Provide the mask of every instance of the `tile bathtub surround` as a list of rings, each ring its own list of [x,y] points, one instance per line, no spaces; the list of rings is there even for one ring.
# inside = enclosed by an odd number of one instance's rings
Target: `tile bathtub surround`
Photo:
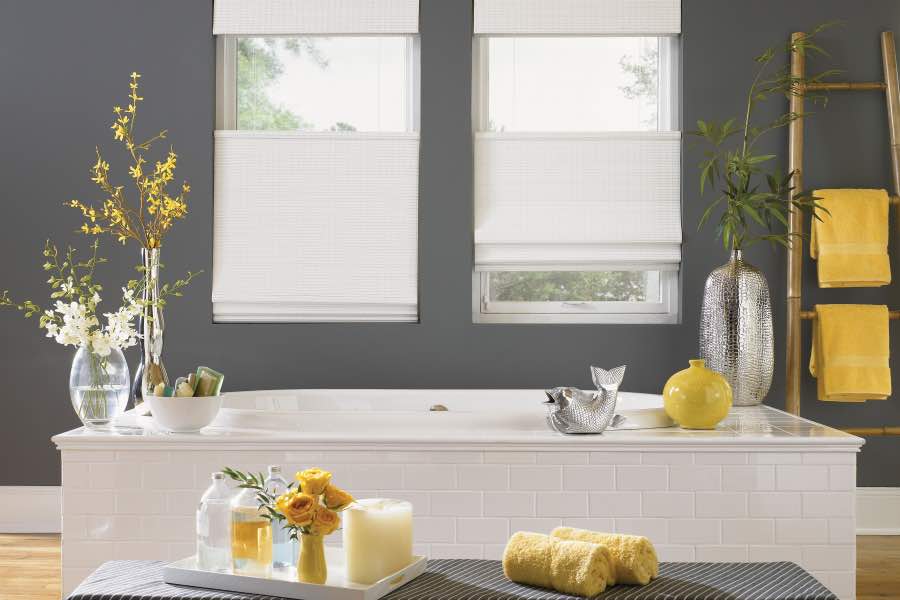
[[[435,557],[499,558],[510,534],[523,529],[546,533],[559,525],[643,535],[653,540],[662,561],[744,561],[791,560],[805,567],[845,600],[855,598],[855,486],[856,454],[863,441],[767,407],[735,410],[718,431],[684,432],[672,429],[614,432],[595,437],[563,436],[544,429],[481,432],[463,427],[431,430],[412,427],[383,431],[376,427],[335,433],[259,431],[212,429],[203,436],[116,436],[75,431],[54,438],[62,453],[63,499],[63,590],[69,591],[98,564],[113,558],[175,560],[194,553],[194,510],[211,472],[229,464],[256,472],[279,463],[287,474],[312,465],[332,470],[356,497],[385,497],[409,500],[414,506],[415,552]],[[340,535],[329,541],[339,545]]]
[[[855,585],[854,489],[850,476],[836,479],[844,488],[832,489],[831,467],[855,469],[847,460],[853,453],[768,452],[734,452],[711,457],[700,449],[673,452],[663,461],[658,452],[615,452],[621,464],[611,464],[614,458],[605,454],[597,465],[597,452],[511,452],[501,456],[494,452],[468,452],[455,457],[459,462],[448,464],[442,451],[407,453],[374,450],[369,452],[332,451],[324,455],[298,452],[225,451],[63,451],[63,553],[64,591],[69,591],[99,563],[113,558],[175,560],[193,552],[193,513],[211,471],[235,463],[257,471],[270,464],[282,464],[287,472],[314,464],[332,469],[355,495],[403,498],[414,503],[416,548],[432,557],[498,558],[510,533],[522,529],[548,532],[559,524],[646,535],[656,544],[662,560],[791,560],[799,563],[848,600]]]

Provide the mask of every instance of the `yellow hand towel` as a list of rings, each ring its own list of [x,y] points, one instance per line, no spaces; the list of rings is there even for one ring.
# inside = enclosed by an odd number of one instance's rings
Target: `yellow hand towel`
[[[606,589],[613,572],[609,551],[601,545],[584,542],[564,540],[536,533],[517,532],[509,539],[503,555],[502,563],[505,576],[514,582],[551,589],[563,593],[589,597],[597,596]]]
[[[817,378],[818,399],[828,401],[860,402],[871,399],[884,399],[891,394],[891,375],[889,365],[889,314],[886,306],[870,305],[838,304],[816,306],[816,317],[813,328],[813,344],[809,367],[811,375]]]
[[[883,286],[891,282],[890,262],[887,251],[889,198],[885,190],[865,189],[821,189],[813,193],[819,200],[820,205],[827,210],[818,212],[821,221],[812,218],[810,245],[810,256],[818,261],[818,276],[820,288],[858,287],[874,287]]]
[[[648,538],[641,536],[605,533],[567,527],[557,527],[551,532],[551,536],[563,539],[584,541],[603,545],[608,548],[612,558],[614,569],[614,575],[616,583],[644,585],[658,576],[659,564],[655,549],[653,545]]]

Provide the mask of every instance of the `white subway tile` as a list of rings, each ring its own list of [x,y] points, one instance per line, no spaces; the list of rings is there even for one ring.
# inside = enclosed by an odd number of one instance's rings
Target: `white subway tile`
[[[844,518],[833,518],[828,520],[828,542],[832,544],[854,544],[856,541],[856,520]]]
[[[88,538],[87,529],[88,516],[79,515],[61,514],[62,530],[65,532],[66,540],[84,540]]]
[[[821,452],[811,453],[807,452],[802,455],[804,464],[850,465],[856,465],[856,451],[851,452]]]
[[[655,544],[659,543],[662,544],[669,542],[669,529],[667,520],[659,518],[614,518],[615,532],[619,533],[635,535],[641,535],[649,538]]]
[[[535,516],[536,504],[535,493],[531,492],[484,492],[484,496],[483,500],[485,516],[519,517],[521,516],[526,517]]]
[[[90,463],[84,462],[64,462],[62,465],[62,484],[67,489],[86,489],[90,487],[89,473],[90,467]]]
[[[509,519],[509,526],[510,534],[520,531],[527,531],[548,534],[555,528],[561,526],[564,521],[560,518],[543,518],[517,517]]]
[[[827,490],[829,485],[828,467],[821,465],[780,465],[776,467],[776,482],[778,490],[798,491],[813,490]]]
[[[477,464],[484,462],[484,456],[482,452],[466,451],[439,451],[425,453],[429,463],[438,464],[449,464],[449,463],[462,465]]]
[[[457,521],[457,541],[460,543],[477,543],[481,544],[490,543],[505,543],[508,539],[510,535],[509,529],[510,525],[509,520],[504,518],[459,518]]]
[[[797,517],[801,516],[801,494],[793,492],[754,492],[749,494],[749,516],[754,517]]]
[[[453,465],[404,465],[403,470],[404,488],[412,490],[450,490],[456,488],[457,467]],[[469,467],[460,467],[461,470],[465,470]],[[479,468],[476,464],[473,468]]]
[[[105,540],[130,540],[140,536],[141,532],[139,530],[140,524],[139,520],[133,517],[107,515],[103,516],[88,516],[86,525],[88,539]]]
[[[412,549],[413,555],[418,556],[429,556],[430,550],[430,544],[424,544],[414,543]]]
[[[641,454],[638,452],[625,452],[601,451],[599,452],[591,452],[589,458],[590,464],[610,464],[614,465],[637,464],[641,464]]]
[[[805,492],[802,494],[803,512],[803,517],[853,517],[855,514],[855,495],[851,492],[838,492]]]
[[[432,492],[430,500],[431,514],[435,516],[465,516],[470,517],[482,515],[482,492],[458,491],[454,492],[448,491]]]
[[[84,567],[95,568],[104,562],[108,561],[113,555],[113,547],[110,542],[102,541],[73,541],[64,543],[62,549],[62,553],[65,557],[66,568],[77,567]]]
[[[170,491],[165,493],[166,501],[166,512],[170,515],[190,515],[194,514],[198,506],[202,494],[192,490],[190,491]]]
[[[142,465],[142,488],[148,490],[189,489],[195,489],[194,464],[184,461],[173,463],[151,463]]]
[[[849,599],[855,597],[856,587],[856,573],[852,569],[851,571],[835,572],[829,574],[829,579],[828,588],[841,599]]]
[[[666,562],[690,562],[695,560],[695,547],[690,545],[680,545],[658,544],[654,544],[659,560]]]
[[[695,516],[702,518],[739,518],[748,516],[747,494],[738,492],[697,492],[695,496]]]
[[[690,452],[644,452],[641,454],[642,460],[642,464],[651,465],[686,465],[694,463],[694,455]]]
[[[487,560],[501,560],[506,546],[505,544],[482,544],[483,552],[483,558]]]
[[[856,469],[855,465],[838,465],[829,467],[829,489],[834,490],[847,490],[854,491],[856,488]]]
[[[721,533],[722,523],[716,519],[668,519],[668,542],[675,544],[721,544]]]
[[[496,464],[498,465],[468,465],[459,469],[458,476],[459,488],[467,490],[505,490],[509,488],[509,467],[505,465]]]
[[[729,491],[775,490],[775,467],[771,465],[725,465],[723,469],[723,475],[722,490]]]
[[[702,562],[747,562],[748,551],[747,547],[742,545],[738,546],[720,545],[714,546],[696,546],[696,560]]]
[[[115,453],[115,461],[121,463],[135,463],[139,464],[156,463],[166,463],[171,462],[171,457],[170,453],[163,451],[133,450],[131,451],[119,451]],[[90,462],[98,462],[103,459],[92,460]]]
[[[694,516],[694,495],[689,492],[644,492],[642,495],[642,516],[649,517],[689,517]]]
[[[455,519],[450,517],[420,517],[414,516],[413,520],[415,536],[416,541],[420,543],[455,543]]]
[[[62,505],[64,514],[79,515],[104,515],[113,514],[115,503],[113,495],[109,492],[80,491],[76,490],[64,490],[62,497]]]
[[[775,528],[776,537],[775,540],[777,544],[822,544],[827,543],[828,533],[828,521],[825,519],[776,519]]]
[[[575,518],[563,518],[563,526],[589,530],[599,532],[614,532],[615,528],[614,519],[610,518],[594,518],[590,517],[584,518],[579,517]]]
[[[115,543],[113,547],[113,554],[116,560],[168,560],[168,545],[164,542],[136,541],[121,541]]]
[[[114,492],[115,502],[115,513],[129,515],[161,515],[166,514],[166,497],[163,492],[151,491],[118,491]],[[199,494],[196,499],[199,503]]]
[[[588,517],[588,494],[585,492],[548,492],[545,491],[536,493],[536,514],[540,517]]]
[[[748,560],[752,562],[789,562],[800,563],[802,557],[801,546],[777,545],[750,545],[748,548]]]
[[[562,490],[562,467],[546,465],[533,466],[511,465],[509,468],[510,477],[509,484],[510,489],[517,490]]]
[[[431,514],[431,493],[423,491],[397,490],[388,490],[382,489],[375,493],[364,496],[360,494],[359,498],[368,497],[376,497],[374,496],[406,501],[411,503],[413,507],[413,511],[415,515],[424,516]]]
[[[192,556],[196,554],[196,541],[192,542],[171,542],[167,543],[167,560],[172,561],[181,560]]]
[[[195,516],[149,516],[140,518],[142,540],[170,542],[195,540]]]
[[[62,573],[62,587],[63,597],[75,589],[86,577],[92,573],[99,564],[98,563],[88,567],[65,567],[61,569]]]
[[[802,454],[799,452],[757,452],[749,455],[749,464],[771,464],[775,465],[784,464],[800,464],[802,461]]]
[[[590,515],[594,517],[638,517],[642,515],[641,502],[641,496],[639,492],[593,492],[589,494],[589,503]]]
[[[343,477],[349,470],[349,478],[354,488],[375,489],[388,489],[404,487],[403,476],[403,469],[402,465],[384,464],[354,464],[343,469],[339,474]],[[414,487],[408,485],[406,487]]]
[[[802,549],[802,565],[806,568],[812,570],[846,570],[855,568],[855,546],[804,546]]]
[[[775,543],[775,524],[773,520],[769,519],[727,519],[723,521],[723,543],[728,544],[747,544],[762,545]]]
[[[615,475],[613,466],[591,465],[592,466],[568,465],[563,467],[563,488],[567,490],[611,490],[615,488]]]
[[[495,452],[489,451],[484,453],[483,458],[484,463],[497,464],[536,464],[536,453],[532,452]]]
[[[541,452],[536,455],[537,464],[581,465],[588,464],[589,456],[587,452]]]
[[[300,469],[306,468],[310,466],[317,466],[321,463],[327,461],[333,464],[380,464],[384,462],[386,457],[384,452],[342,451],[330,450],[325,456],[321,453],[287,453],[286,457],[289,463],[297,464]],[[341,469],[341,474],[346,469]],[[421,453],[424,455],[428,453]]]
[[[62,453],[61,460],[62,464],[80,462],[111,462],[116,460],[116,454],[114,451],[96,450],[67,450]]]
[[[654,465],[626,465],[622,466],[616,466],[616,489],[621,490],[662,490],[667,489],[668,481],[668,469],[666,466]]]
[[[479,559],[483,558],[483,546],[479,544],[430,544],[429,557],[433,559]]]
[[[748,463],[748,457],[747,453],[741,452],[698,452],[695,456],[695,464],[720,465],[743,465]]]
[[[669,490],[678,491],[717,491],[722,489],[722,480],[721,467],[717,466],[690,466],[674,465],[669,468]]]

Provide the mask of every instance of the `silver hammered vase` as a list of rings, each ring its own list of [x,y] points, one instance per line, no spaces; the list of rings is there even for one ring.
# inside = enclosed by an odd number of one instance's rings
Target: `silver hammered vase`
[[[700,357],[704,359],[707,367],[723,375],[732,387],[734,406],[748,406],[761,404],[770,388],[774,367],[773,328],[770,294],[765,276],[757,268],[743,261],[741,250],[733,250],[729,262],[713,270],[706,280],[700,318]]]

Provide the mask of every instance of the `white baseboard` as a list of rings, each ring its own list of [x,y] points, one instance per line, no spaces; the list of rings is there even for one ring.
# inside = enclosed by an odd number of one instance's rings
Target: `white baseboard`
[[[61,529],[61,488],[57,486],[0,486],[0,533],[59,533]],[[857,487],[857,535],[900,535],[900,487]]]
[[[865,488],[857,488],[856,508],[857,528],[857,535],[900,535],[900,488],[894,487],[869,487]]]
[[[0,533],[59,533],[61,529],[61,486],[0,486]]]

